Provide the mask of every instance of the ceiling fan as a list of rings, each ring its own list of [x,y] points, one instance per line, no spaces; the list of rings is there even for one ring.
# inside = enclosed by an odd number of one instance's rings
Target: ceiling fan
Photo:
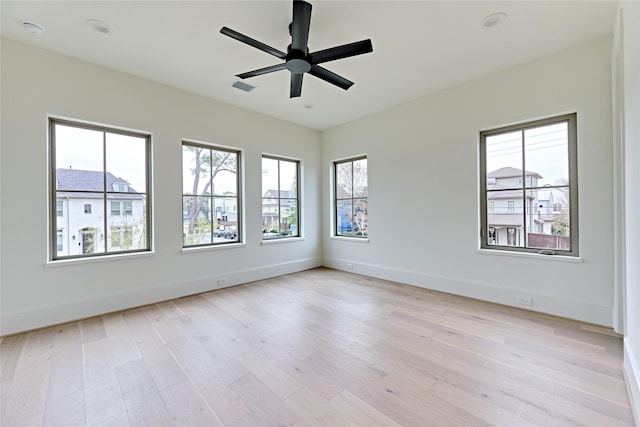
[[[345,90],[349,89],[354,83],[345,78],[322,67],[318,64],[371,52],[373,51],[371,40],[369,39],[330,48],[310,53],[307,45],[309,33],[312,5],[302,0],[293,0],[293,15],[292,22],[289,26],[289,30],[292,40],[285,53],[281,51],[231,29],[227,27],[223,27],[220,32],[225,35],[256,48],[283,60],[283,63],[251,71],[237,75],[237,77],[244,79],[286,69],[291,72],[290,98],[301,96],[303,75],[307,73],[337,86]]]

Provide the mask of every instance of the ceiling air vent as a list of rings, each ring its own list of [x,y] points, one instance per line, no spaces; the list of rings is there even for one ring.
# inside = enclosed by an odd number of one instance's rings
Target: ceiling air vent
[[[254,88],[255,90],[255,86],[249,84],[239,80],[237,80],[233,82],[231,86],[235,88],[239,89],[245,92],[251,92]]]

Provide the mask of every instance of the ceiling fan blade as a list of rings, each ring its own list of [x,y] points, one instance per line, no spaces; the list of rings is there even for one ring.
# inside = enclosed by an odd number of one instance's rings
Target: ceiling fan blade
[[[369,53],[373,51],[371,40],[369,39],[331,48],[315,52],[309,54],[309,57],[311,64],[318,64],[326,62],[362,54]]]
[[[221,27],[220,33],[235,39],[246,44],[270,54],[281,59],[285,59],[286,54],[274,48],[256,40],[240,33],[227,27]]]
[[[286,63],[281,63],[283,64],[279,64],[259,69],[247,72],[240,74],[235,75],[242,79],[250,78],[253,77],[269,73],[286,69]]]
[[[327,82],[335,85],[345,90],[349,89],[354,83],[347,79],[324,68],[317,65],[312,65],[311,69],[308,73],[323,80]]]
[[[301,74],[291,73],[291,79],[290,98],[298,97],[302,96],[301,95],[303,76],[305,74]]]
[[[302,0],[293,0],[293,16],[291,30],[292,41],[291,48],[301,52],[306,55],[310,25],[312,5]]]

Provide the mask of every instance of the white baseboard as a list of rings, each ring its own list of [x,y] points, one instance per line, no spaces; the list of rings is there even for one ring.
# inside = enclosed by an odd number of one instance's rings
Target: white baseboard
[[[525,306],[516,304],[516,298],[524,292],[473,282],[469,282],[445,277],[430,275],[415,271],[333,258],[325,258],[323,263],[326,267],[406,284],[472,298],[535,311],[591,323],[608,327],[612,327],[612,307],[580,301],[563,299],[526,291],[526,295],[534,300],[532,306]],[[347,264],[354,269],[346,269]]]
[[[0,337],[34,329],[81,319],[149,304],[223,288],[320,267],[322,263],[319,259],[309,258],[237,271],[216,272],[215,275],[191,281],[167,284],[141,289],[134,289],[130,291],[98,296],[94,298],[72,301],[61,304],[40,307],[24,311],[4,313],[0,316]],[[221,275],[229,280],[226,285],[218,285],[218,279]]]
[[[639,355],[634,353],[625,340],[624,351],[624,366],[625,374],[630,394],[629,396],[631,405],[634,410],[635,420],[636,424],[640,426],[640,359],[638,359]]]

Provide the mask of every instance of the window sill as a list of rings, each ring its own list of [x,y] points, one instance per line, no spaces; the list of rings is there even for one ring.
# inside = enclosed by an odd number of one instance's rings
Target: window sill
[[[360,243],[369,243],[369,238],[356,237],[342,236],[337,236],[333,235],[329,237],[333,240],[346,241]]]
[[[245,247],[247,243],[241,242],[232,243],[213,245],[182,248],[180,253],[190,253],[207,251],[214,250],[232,249],[237,248]]]
[[[264,240],[261,241],[261,244],[264,245],[276,244],[292,242],[296,242],[303,241],[305,237],[285,237],[283,238],[276,238]]]
[[[577,257],[562,255],[549,255],[534,253],[530,253],[520,252],[489,249],[478,249],[477,252],[483,255],[506,256],[510,257],[525,258],[541,260],[547,260],[565,262],[579,263],[583,262],[582,257]]]
[[[146,251],[144,252],[118,254],[112,254],[80,258],[73,258],[53,260],[48,261],[45,263],[45,267],[60,267],[78,264],[92,263],[112,261],[119,261],[125,259],[149,257],[156,255],[154,251]]]

